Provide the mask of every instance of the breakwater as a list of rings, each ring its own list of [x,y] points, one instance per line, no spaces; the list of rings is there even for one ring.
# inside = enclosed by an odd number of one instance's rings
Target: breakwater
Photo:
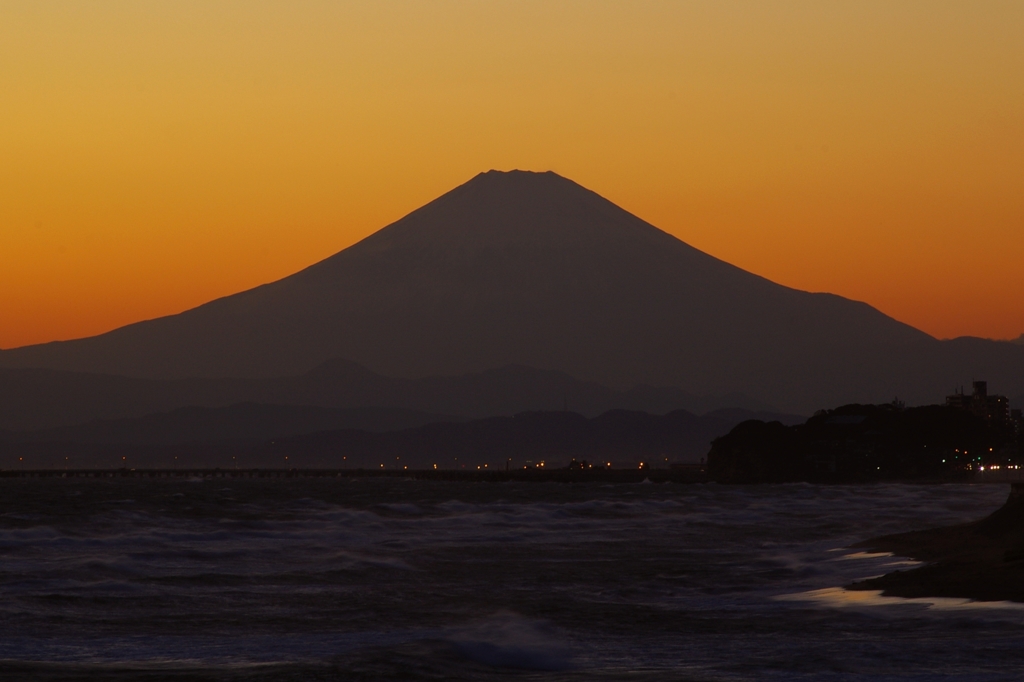
[[[481,482],[577,482],[640,483],[646,481],[653,483],[698,483],[711,481],[700,467],[687,468],[634,470],[618,469],[573,470],[569,469],[469,470],[410,470],[336,469],[211,469],[189,468],[155,469],[72,469],[0,470],[0,478],[153,479],[270,479],[293,478],[370,478]]]

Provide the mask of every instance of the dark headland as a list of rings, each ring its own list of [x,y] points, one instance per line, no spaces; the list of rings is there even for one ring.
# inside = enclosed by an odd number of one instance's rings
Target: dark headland
[[[923,566],[862,581],[848,587],[854,590],[881,590],[884,595],[909,598],[932,597],[964,598],[982,601],[1006,601],[1024,602],[1024,483],[1013,483],[1009,497],[1004,506],[982,520],[964,524],[885,536],[868,540],[857,546],[872,551],[887,552],[925,562]]]

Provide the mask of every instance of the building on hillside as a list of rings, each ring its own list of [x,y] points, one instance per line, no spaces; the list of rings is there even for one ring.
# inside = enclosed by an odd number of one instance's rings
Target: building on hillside
[[[1008,426],[1012,425],[1008,399],[1003,395],[988,395],[986,381],[973,381],[973,394],[967,395],[961,390],[946,397],[946,405],[967,410],[986,420],[989,424],[999,426]]]

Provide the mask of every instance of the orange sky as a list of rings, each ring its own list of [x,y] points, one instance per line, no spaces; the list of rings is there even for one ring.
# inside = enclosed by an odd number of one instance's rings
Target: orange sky
[[[1022,2],[599,2],[272,2],[145,1],[73,3],[26,0],[0,3],[0,348],[94,334],[134,321],[176,312],[286,275],[336,252],[485,169],[554,169],[708,253],[786,285],[859,299],[941,338],[966,334],[1008,339],[1024,332],[1024,10]]]

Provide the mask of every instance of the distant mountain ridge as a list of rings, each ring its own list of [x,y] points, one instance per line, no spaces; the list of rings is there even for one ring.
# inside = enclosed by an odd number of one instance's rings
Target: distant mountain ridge
[[[736,423],[755,418],[780,418],[791,424],[803,418],[739,410],[722,410],[699,416],[678,409],[661,416],[630,410],[610,410],[590,419],[570,411],[536,411],[472,420],[448,420],[423,423],[424,414],[383,409],[341,410],[244,404],[221,408],[190,408],[133,419],[93,422],[81,426],[34,432],[0,433],[0,469],[97,468],[265,467],[270,468],[392,468],[431,469],[435,464],[446,470],[488,465],[521,467],[545,459],[550,466],[564,467],[572,457],[630,467],[657,457],[657,466],[667,467],[671,462],[696,462],[707,453],[711,440],[728,432]],[[422,423],[404,428],[314,428],[344,422],[393,426],[418,420]]]
[[[866,305],[829,294],[808,293],[781,286],[703,253],[555,173],[490,172],[480,175],[349,248],[290,277],[171,316],[134,324],[96,337],[0,351],[0,367],[54,369],[159,379],[234,377],[252,379],[301,374],[333,358],[346,358],[386,376],[414,378],[463,375],[511,365],[541,368],[621,389],[643,384],[678,387],[695,395],[741,393],[783,410],[804,413],[835,404],[891,400],[896,395],[913,403],[930,403],[973,377],[987,377],[993,390],[1012,395],[1024,392],[1024,346],[979,339],[937,340]]]
[[[591,382],[580,381],[560,372],[511,366],[457,376],[408,379],[381,376],[355,363],[334,359],[298,376],[261,379],[216,379],[202,378],[171,380],[145,379],[38,369],[0,369],[0,429],[15,431],[69,427],[93,421],[132,418],[184,408],[223,408],[240,403],[332,409],[386,409],[463,418],[477,418],[541,410],[572,409],[589,417],[614,409],[630,409],[660,414],[679,409],[700,413],[725,407],[772,411],[771,407],[743,395],[695,396],[678,389],[640,386],[622,392]]]
[[[369,407],[346,409],[296,405],[270,405],[254,403],[239,403],[223,407],[183,407],[170,411],[129,418],[96,420],[79,425],[31,431],[7,432],[2,435],[9,441],[28,442],[149,445],[170,445],[194,442],[259,441],[271,438],[337,430],[357,430],[371,432],[396,431],[444,421],[461,421],[465,419],[399,408]]]

